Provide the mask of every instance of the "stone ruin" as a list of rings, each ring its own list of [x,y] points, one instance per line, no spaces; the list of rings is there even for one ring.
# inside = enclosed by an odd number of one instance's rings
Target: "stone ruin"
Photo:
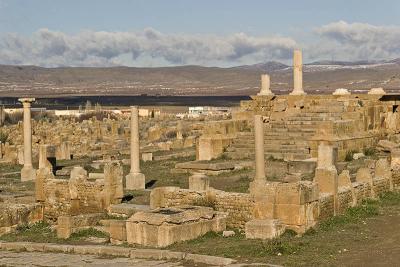
[[[16,126],[9,131],[16,145],[0,144],[0,160],[22,163],[21,181],[35,181],[35,197],[37,202],[28,207],[24,221],[50,220],[57,221],[57,233],[60,238],[68,238],[73,232],[86,227],[95,225],[107,214],[123,215],[120,220],[109,220],[107,226],[112,243],[124,243],[163,247],[173,243],[196,238],[210,231],[223,231],[227,227],[244,230],[247,238],[271,239],[279,236],[288,228],[300,234],[315,226],[318,222],[337,215],[369,198],[377,198],[380,194],[399,188],[400,182],[399,95],[386,95],[382,88],[374,88],[367,94],[354,94],[342,88],[331,95],[308,95],[303,91],[301,50],[294,53],[294,89],[290,95],[274,95],[270,88],[270,77],[266,74],[261,77],[262,84],[260,93],[248,101],[242,101],[240,108],[233,113],[231,119],[202,123],[192,123],[186,133],[182,121],[176,123],[173,134],[157,120],[154,126],[145,121],[139,122],[138,107],[131,107],[130,118],[100,121],[92,119],[78,123],[73,121],[61,120],[48,124],[41,122],[31,122],[29,106],[34,99],[20,99],[24,108],[24,123]],[[170,186],[151,189],[149,206],[120,204],[126,190],[146,190],[145,177],[140,168],[140,159],[153,160],[155,151],[189,147],[196,145],[195,160],[177,164],[171,172],[188,174],[189,189]],[[208,175],[217,175],[249,167],[255,171],[247,193],[228,192],[211,188]],[[58,178],[57,161],[88,155],[104,158],[93,162],[91,166],[104,165],[104,173],[88,173],[84,168],[76,166],[62,173],[70,179]],[[381,152],[376,159],[365,160],[355,169],[345,161],[347,157],[361,158],[364,154],[352,152],[371,148],[379,148]],[[124,177],[122,166],[125,160],[119,161],[113,158],[119,154],[130,155],[130,172]],[[8,221],[1,224],[4,233],[21,222],[9,216]],[[38,159],[38,170],[33,169],[32,158]],[[60,133],[56,135],[49,134],[50,126]],[[167,156],[158,156],[160,160],[167,160]]]

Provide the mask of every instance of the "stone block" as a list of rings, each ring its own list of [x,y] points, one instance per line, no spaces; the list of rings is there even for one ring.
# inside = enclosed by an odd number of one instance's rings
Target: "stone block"
[[[396,148],[391,150],[391,167],[392,169],[397,171],[400,170],[400,148]]]
[[[159,208],[161,207],[165,207],[164,198],[165,194],[169,192],[171,193],[179,190],[181,188],[177,187],[159,187],[151,190],[150,197],[150,208],[153,209]]]
[[[336,168],[331,166],[330,168],[316,168],[314,181],[318,184],[319,189],[321,193],[325,193],[336,194],[338,189],[338,176]]]
[[[151,152],[143,152],[142,155],[142,160],[145,162],[149,161],[153,161],[153,153]]]
[[[276,198],[275,203],[278,204],[298,204],[298,205],[307,203],[317,201],[319,197],[319,191],[318,184],[308,181],[301,181],[294,183],[282,183],[277,186],[276,191]]]
[[[283,234],[285,230],[285,226],[280,220],[274,219],[265,219],[261,220],[259,219],[255,219],[257,220],[252,220],[250,221],[245,224],[245,228],[246,238],[249,239],[272,239],[278,237]]]
[[[318,203],[317,201],[310,203],[302,205],[288,204],[280,204],[275,207],[276,218],[282,221],[286,225],[298,226],[302,226],[302,228],[298,228],[304,230],[315,225],[319,215],[318,208]]]
[[[351,179],[349,170],[343,170],[338,177],[338,187],[352,187]]]
[[[127,242],[130,244],[137,244],[156,247],[165,247],[177,242],[194,239],[218,228],[215,224],[223,225],[217,220],[221,214],[216,214],[212,209],[207,207],[185,206],[176,206],[178,207],[160,209],[144,212],[138,212],[128,219],[126,226],[127,236]],[[218,229],[222,230],[226,229]]]
[[[127,238],[126,227],[126,221],[124,220],[111,220],[110,223],[109,228],[110,240],[112,244],[120,244],[126,242]]]
[[[389,180],[390,185],[390,189],[391,191],[393,190],[393,186],[392,173],[391,168],[387,159],[386,158],[382,158],[377,161],[375,167],[375,177],[378,178],[385,179]]]
[[[36,178],[36,171],[32,166],[28,167],[24,166],[21,170],[21,180],[22,182],[35,180]]]
[[[189,189],[195,191],[205,191],[209,189],[209,177],[204,174],[200,173],[197,173],[189,177]]]
[[[58,216],[57,227],[57,237],[62,239],[66,239],[70,237],[72,233],[73,230],[71,229],[73,228],[72,217],[70,216],[60,216],[59,218]]]
[[[145,175],[142,173],[129,173],[126,177],[126,189],[131,190],[144,190],[145,188]]]

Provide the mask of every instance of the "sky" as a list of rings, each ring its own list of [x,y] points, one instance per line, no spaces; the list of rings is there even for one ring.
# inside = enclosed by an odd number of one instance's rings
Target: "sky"
[[[190,64],[223,67],[271,61],[291,62],[293,48],[303,49],[304,61],[329,60],[351,61],[358,60],[386,60],[400,57],[400,0],[332,0],[200,0],[67,0],[0,0],[0,64],[27,65],[35,65],[47,67],[70,66],[112,66],[121,65],[143,67],[186,65]]]

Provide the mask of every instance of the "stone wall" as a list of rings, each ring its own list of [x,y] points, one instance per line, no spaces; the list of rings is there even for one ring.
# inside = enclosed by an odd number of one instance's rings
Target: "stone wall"
[[[50,179],[45,181],[43,185],[43,189],[45,198],[43,203],[44,205],[44,211],[45,217],[54,219],[61,215],[68,214],[70,213],[71,205],[71,200],[68,182],[68,180],[54,179]]]
[[[353,206],[354,204],[352,189],[349,187],[343,187],[338,190],[338,198],[337,196],[338,202],[338,208],[337,210],[339,214],[343,213],[349,208]]]
[[[56,179],[50,170],[40,169],[37,173],[37,178],[36,197],[38,201],[42,201],[44,205],[44,212],[46,217],[53,220],[60,216],[73,215],[103,212],[112,204],[120,203],[123,196],[122,173],[122,166],[117,162],[108,162],[104,168],[104,179],[89,180],[86,171],[80,167],[75,167],[71,172],[70,180]]]
[[[205,206],[212,206],[215,210],[228,213],[227,220],[227,226],[235,228],[244,228],[245,223],[253,218],[254,200],[250,194],[225,192],[217,190],[201,191],[194,191],[186,189],[181,189],[177,187],[162,187],[151,190],[151,208],[179,206],[183,204]]]
[[[324,193],[325,194],[320,194],[319,203],[319,221],[325,220],[329,218],[334,216],[334,197],[332,194],[328,194]]]
[[[372,172],[369,168],[360,168],[357,174],[357,182],[350,182],[350,176],[343,177],[343,173],[337,189],[330,192],[323,192],[318,182],[303,181],[291,183],[270,182],[258,187],[259,194],[255,193],[250,194],[226,192],[213,189],[205,191],[196,191],[174,187],[163,187],[152,190],[150,200],[151,208],[179,206],[183,204],[213,207],[216,211],[227,212],[227,226],[235,228],[244,228],[245,223],[254,219],[278,219],[288,228],[303,233],[318,222],[343,213],[349,208],[359,205],[366,199],[378,197],[382,194],[391,190],[390,182],[393,176],[394,188],[398,187],[400,168],[391,169],[386,159],[379,159]],[[337,179],[337,176],[327,176],[326,179]]]
[[[356,182],[352,184],[354,189],[355,203],[360,205],[363,200],[371,197],[371,187],[369,183],[366,183]]]
[[[34,223],[43,220],[43,207],[40,203],[26,204],[4,203],[0,203],[0,235],[13,231],[18,225],[28,224],[29,223]]]

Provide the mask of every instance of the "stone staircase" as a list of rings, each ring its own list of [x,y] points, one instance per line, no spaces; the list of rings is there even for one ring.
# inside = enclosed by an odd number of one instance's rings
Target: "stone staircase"
[[[340,114],[336,113],[326,113],[315,112],[311,113],[300,113],[287,118],[283,121],[272,121],[264,126],[264,146],[266,159],[270,158],[287,160],[292,161],[303,160],[311,158],[309,140],[314,136],[321,121],[340,119]],[[237,137],[226,150],[225,155],[226,157],[234,159],[239,159],[254,158],[254,136],[253,132],[240,132]]]

